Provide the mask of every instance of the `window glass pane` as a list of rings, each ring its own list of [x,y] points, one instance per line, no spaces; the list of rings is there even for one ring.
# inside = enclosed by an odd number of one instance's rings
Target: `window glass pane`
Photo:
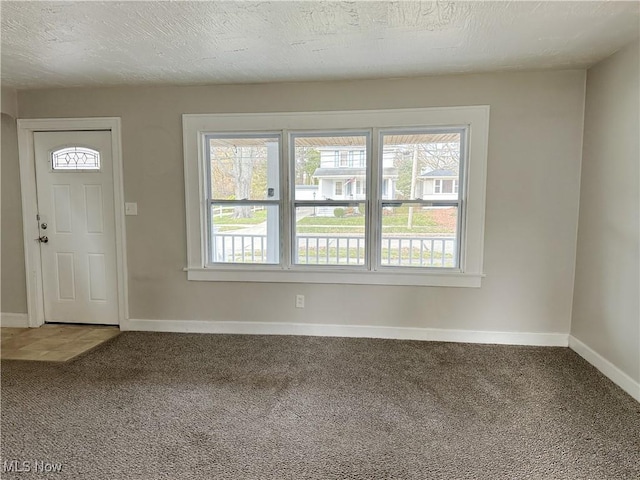
[[[299,200],[324,200],[328,199],[339,200],[365,200],[365,192],[357,193],[356,185],[358,181],[366,185],[366,150],[367,136],[339,136],[335,135],[319,136],[301,136],[293,135],[293,139],[295,159],[295,188],[294,199]]]
[[[263,200],[268,199],[276,201],[279,197],[279,136],[262,136],[258,137],[236,136],[231,137],[207,136],[207,142],[210,160],[210,198],[216,200]]]
[[[381,264],[385,265],[409,267],[425,267],[454,268],[458,267],[457,252],[458,232],[458,207],[429,207],[413,204],[403,204],[399,206],[383,206],[382,223]]]
[[[211,219],[210,263],[241,263],[274,264],[279,263],[279,207],[275,205],[246,205],[212,204],[210,209]]]
[[[93,149],[82,147],[68,147],[52,152],[51,157],[53,170],[77,171],[90,170],[100,170],[100,153]]]
[[[295,212],[295,232],[294,263],[298,264],[319,265],[365,265],[365,203],[356,206],[337,206],[296,207]]]
[[[459,171],[461,148],[461,136],[459,132],[442,132],[432,133],[426,132],[408,134],[396,133],[383,135],[383,148],[382,191],[383,199],[408,199],[441,200],[457,199],[458,195],[453,190],[453,180],[459,178]]]

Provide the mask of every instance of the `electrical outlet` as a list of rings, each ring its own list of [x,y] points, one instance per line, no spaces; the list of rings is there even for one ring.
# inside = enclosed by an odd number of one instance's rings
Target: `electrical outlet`
[[[295,304],[296,308],[304,308],[305,306],[305,299],[304,295],[296,295],[296,302]]]

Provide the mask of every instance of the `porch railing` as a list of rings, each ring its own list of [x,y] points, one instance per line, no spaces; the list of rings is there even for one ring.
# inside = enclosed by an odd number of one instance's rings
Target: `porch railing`
[[[237,234],[215,233],[214,238],[215,244],[213,250],[213,258],[215,262],[234,263],[266,263],[266,252],[267,236],[258,234]]]
[[[382,238],[381,265],[412,266],[451,268],[456,266],[456,237],[419,237],[385,236]],[[294,256],[297,264],[318,265],[362,265],[365,261],[365,237],[338,235],[300,235],[296,237]],[[214,261],[228,263],[266,263],[267,235],[255,234],[215,233]]]

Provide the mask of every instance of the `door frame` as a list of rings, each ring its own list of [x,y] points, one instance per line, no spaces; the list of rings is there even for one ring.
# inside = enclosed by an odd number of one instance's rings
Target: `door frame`
[[[24,241],[28,321],[29,327],[40,327],[45,321],[41,255],[40,257],[40,243],[36,241],[39,236],[37,216],[38,211],[35,164],[34,133],[45,131],[93,131],[97,130],[110,131],[111,135],[112,150],[115,230],[118,306],[118,323],[121,330],[129,318],[128,307],[127,266],[122,152],[121,145],[121,121],[119,117],[101,117],[93,118],[17,119],[22,208],[23,230]]]

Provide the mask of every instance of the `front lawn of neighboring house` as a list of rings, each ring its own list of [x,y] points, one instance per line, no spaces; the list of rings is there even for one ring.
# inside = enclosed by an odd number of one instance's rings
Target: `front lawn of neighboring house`
[[[408,228],[409,206],[386,208],[383,213],[382,226],[384,234],[455,234],[457,226],[457,209],[453,208],[423,209],[418,207],[413,208],[412,228]],[[321,217],[307,216],[297,222],[297,233],[364,233],[364,215],[346,215],[342,217]]]
[[[212,219],[216,232],[221,232],[237,230],[244,227],[248,227],[254,225],[258,225],[266,221],[267,217],[267,210],[265,209],[256,210],[252,212],[250,217],[242,218],[234,218],[233,213],[233,207],[228,207],[224,208],[215,208],[213,211]]]
[[[387,208],[383,211],[382,226],[383,234],[446,234],[455,235],[457,224],[457,208],[443,208],[425,209],[418,207],[414,207],[411,228],[408,228],[409,206]],[[308,215],[300,219],[296,224],[296,233],[301,234],[364,234],[365,226],[365,219],[363,214],[351,213],[347,212],[344,216],[339,217],[319,216]],[[265,209],[253,211],[251,217],[245,218],[233,218],[230,210],[221,215],[214,210],[213,222],[217,232],[225,232],[237,230],[266,222],[267,214]]]

